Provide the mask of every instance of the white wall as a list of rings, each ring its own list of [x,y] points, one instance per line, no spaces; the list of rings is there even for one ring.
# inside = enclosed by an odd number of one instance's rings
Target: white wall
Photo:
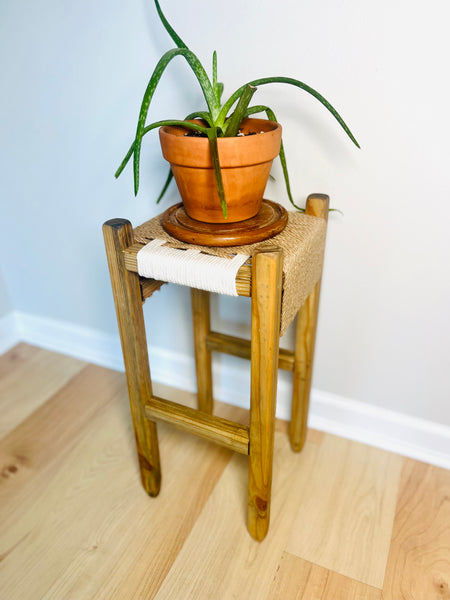
[[[230,0],[225,4],[209,0],[162,0],[163,9],[181,35],[208,65],[213,48],[218,50],[220,74],[229,93],[246,80],[265,75],[291,75],[317,88],[336,106],[358,137],[363,150],[356,150],[321,105],[300,91],[276,86],[257,91],[258,101],[272,105],[282,125],[294,192],[299,203],[312,191],[327,192],[345,215],[331,214],[318,339],[314,388],[450,426],[449,340],[450,336],[450,242],[449,121],[448,34],[449,6],[447,0],[380,0],[377,4],[352,0],[314,2],[283,0]],[[176,201],[174,189],[159,209],[153,202],[167,170],[159,154],[156,134],[147,140],[143,155],[144,173],[139,198],[133,198],[130,170],[116,182],[112,176],[132,138],[140,102],[152,66],[171,42],[158,23],[151,0],[74,2],[20,0],[0,5],[0,55],[3,92],[0,97],[2,234],[0,244],[4,276],[15,311],[115,334],[116,326],[100,228],[107,218],[127,216],[135,225]],[[184,321],[189,312],[187,290],[167,287],[152,300],[153,317],[147,308],[151,344],[169,350],[190,351]],[[182,59],[167,72],[153,104],[153,119],[178,117],[201,106],[201,97]],[[223,300],[215,309],[222,322],[232,321],[235,305]],[[267,196],[288,206],[281,182],[270,185]],[[247,306],[238,302],[242,330],[248,328]]]

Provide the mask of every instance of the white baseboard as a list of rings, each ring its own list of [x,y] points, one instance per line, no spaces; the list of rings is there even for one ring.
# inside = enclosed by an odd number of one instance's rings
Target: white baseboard
[[[119,337],[95,330],[70,323],[19,312],[15,312],[19,340],[50,350],[71,356],[102,366],[118,370],[124,370]]]
[[[0,318],[0,355],[6,352],[16,344],[18,340],[18,329],[16,319],[16,313],[11,312],[6,315]]]
[[[450,427],[413,417],[319,390],[313,389],[311,395],[311,403],[309,425],[313,428],[380,448],[445,468],[450,469]],[[0,354],[21,341],[82,359],[89,362],[117,370],[124,370],[119,337],[76,325],[22,313],[16,312],[0,319]],[[149,352],[153,380],[158,382],[189,391],[195,391],[195,373],[193,357],[160,348],[150,347]],[[214,364],[215,397],[219,400],[244,407],[248,407],[249,371],[244,362],[221,355]],[[278,390],[277,417],[289,420],[291,386],[289,373],[280,372]]]

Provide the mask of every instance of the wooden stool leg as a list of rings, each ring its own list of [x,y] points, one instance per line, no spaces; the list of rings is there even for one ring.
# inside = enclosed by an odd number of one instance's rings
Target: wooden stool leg
[[[297,315],[294,361],[292,407],[290,429],[290,441],[292,449],[298,452],[303,448],[306,437],[313,364],[316,329],[321,284],[320,279]],[[329,197],[322,194],[316,194],[308,197],[306,207],[306,214],[319,217],[328,220]]]
[[[249,532],[257,540],[261,541],[266,535],[269,527],[274,435],[279,344],[281,298],[282,280],[282,251],[273,247],[258,253],[253,257],[252,286],[252,323],[251,346],[251,396],[250,415],[248,525]]]
[[[196,368],[197,388],[198,409],[212,415],[213,409],[212,377],[211,354],[210,350],[206,346],[206,338],[210,331],[210,296],[209,292],[193,288],[191,288],[192,314],[195,357]]]
[[[156,424],[146,419],[144,409],[145,402],[151,398],[152,390],[140,286],[138,274],[126,270],[122,251],[133,243],[133,230],[130,222],[123,219],[114,219],[104,223],[103,230],[120,335],[127,379],[130,405],[134,428],[142,482],[148,494],[155,496],[159,493],[161,475]]]

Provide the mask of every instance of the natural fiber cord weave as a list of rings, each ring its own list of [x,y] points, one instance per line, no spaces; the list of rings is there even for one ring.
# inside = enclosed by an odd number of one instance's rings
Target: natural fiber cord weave
[[[166,281],[216,293],[234,296],[239,296],[236,286],[236,276],[241,266],[249,259],[248,255],[237,254],[231,258],[221,257],[203,253],[200,249],[194,248],[183,250],[168,247],[165,240],[156,239],[143,246],[136,256],[138,272],[141,276],[162,281]]]
[[[279,234],[272,238],[255,244],[224,248],[199,246],[178,241],[165,232],[161,224],[161,215],[150,220],[134,229],[135,242],[146,244],[154,239],[165,239],[168,247],[185,249],[196,248],[207,254],[230,258],[237,254],[253,255],[257,250],[267,246],[279,246],[283,251],[283,285],[281,327],[280,333],[283,335],[321,276],[326,232],[326,224],[323,219],[295,212],[289,212],[286,228]]]

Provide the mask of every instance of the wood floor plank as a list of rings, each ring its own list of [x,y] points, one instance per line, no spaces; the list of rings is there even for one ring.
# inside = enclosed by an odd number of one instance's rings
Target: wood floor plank
[[[0,441],[0,510],[3,517],[0,521],[0,535],[12,519],[14,513],[20,514],[23,507],[21,501],[28,502],[31,494],[38,498],[39,492],[44,490],[52,473],[60,469],[70,448],[83,433],[83,429],[97,411],[101,410],[114,398],[114,394],[126,395],[125,375],[90,365],[76,375],[53,396]],[[122,411],[125,421],[129,420],[126,403],[124,401]]]
[[[450,600],[450,471],[408,459],[404,464],[387,571],[383,591],[383,600]]]
[[[66,571],[69,559],[78,548],[82,548],[86,554],[93,553],[97,542],[92,537],[93,528],[100,519],[103,499],[98,493],[94,494],[94,486],[90,485],[96,478],[108,490],[101,466],[102,460],[107,461],[98,452],[98,444],[106,445],[105,430],[100,428],[98,435],[91,435],[93,444],[83,438],[79,442],[65,457],[64,466],[53,473],[44,490],[35,498],[31,492],[29,502],[22,504],[20,521],[14,519],[2,539],[9,543],[11,550],[5,554],[0,566],[0,579],[3,596],[14,599],[35,597],[43,598],[55,581],[59,581]],[[113,530],[113,517],[110,511],[108,517],[109,527]],[[107,412],[105,422],[108,426],[111,418]],[[20,571],[16,567],[19,559],[22,565]]]
[[[180,598],[218,598],[225,600],[237,598],[265,598],[289,535],[293,516],[300,498],[314,467],[318,445],[307,443],[302,453],[296,454],[291,451],[288,438],[285,434],[275,433],[274,478],[270,531],[262,544],[252,539],[246,529],[247,460],[245,456],[235,455],[224,472],[186,542],[156,596],[157,600]]]
[[[153,599],[164,580],[216,484],[231,457],[231,452],[170,428],[161,442],[161,451],[164,462],[164,487],[156,500],[147,497],[134,505],[138,518],[138,525],[130,532],[129,521],[136,521],[136,515],[123,519],[122,527],[124,534],[124,538],[114,552],[114,558],[102,582],[98,579],[98,568],[92,569],[92,573],[98,580],[98,587],[93,597],[103,600],[142,599]]]
[[[64,428],[64,408],[78,405],[68,392],[77,382],[73,382],[61,391],[61,402],[53,402],[53,412],[43,407],[27,420],[27,427],[14,430],[15,442],[19,445],[21,434],[33,437],[33,443],[28,446],[36,472],[29,472],[28,481],[6,506],[8,513],[1,539],[0,596],[13,600],[27,598],[150,598],[154,595],[207,499],[211,490],[230,458],[230,452],[160,426],[160,440],[167,480],[159,498],[149,498],[141,487],[137,467],[134,441],[123,374],[100,370],[109,383],[105,390],[106,402],[98,401],[102,391],[82,372],[86,387],[77,386],[75,395],[79,402],[78,413],[66,418],[69,431]],[[58,457],[62,438],[69,444],[62,460],[49,460],[52,454]],[[80,435],[71,437],[70,427],[79,419],[82,423]],[[61,416],[63,426],[60,434],[50,435],[50,422],[56,427]],[[98,408],[85,417],[86,400]],[[99,371],[98,367],[88,367],[93,371]]]
[[[381,590],[361,583],[306,561],[288,553],[283,553],[277,573],[267,596],[266,600],[381,600]]]
[[[0,444],[0,599],[88,600],[183,599],[252,600],[413,600],[450,600],[450,472],[312,430],[303,453],[291,453],[285,422],[277,422],[271,528],[263,544],[254,541],[246,531],[247,459],[165,425],[158,425],[163,475],[161,496],[150,499],[141,488],[124,374],[70,360],[23,344],[0,358],[0,411],[18,410]],[[246,424],[249,411],[217,402],[218,415]],[[156,394],[190,405],[196,403],[193,395],[155,385]],[[387,563],[382,597],[380,580]],[[38,391],[31,401],[29,392]]]
[[[87,364],[80,360],[21,343],[0,357],[0,409],[1,413],[0,426],[0,439],[13,429],[84,367]]]
[[[320,447],[320,453],[311,478],[305,488],[298,512],[286,550],[303,559],[376,588],[382,588],[393,524],[402,460],[399,456],[365,445],[327,435]]]
[[[2,475],[0,482],[0,555],[5,555],[30,533],[34,526],[36,517],[42,510],[44,514],[52,500],[51,495],[53,481],[65,468],[67,458],[73,448],[85,434],[85,428],[93,419],[96,413],[106,408],[113,399],[115,390],[123,396],[126,392],[126,386],[123,374],[92,366],[88,366],[76,376],[46,403],[39,408],[0,442],[0,466]],[[122,417],[126,424],[129,420],[126,403],[123,403]]]

